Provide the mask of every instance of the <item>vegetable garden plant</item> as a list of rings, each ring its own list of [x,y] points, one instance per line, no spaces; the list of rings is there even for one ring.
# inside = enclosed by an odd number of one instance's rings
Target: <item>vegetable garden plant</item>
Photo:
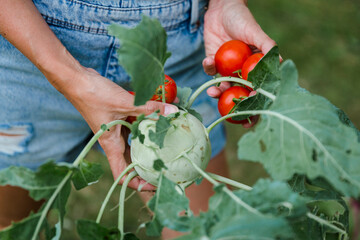
[[[247,74],[247,81],[239,77],[217,77],[205,83],[194,92],[189,88],[177,88],[180,112],[166,116],[159,116],[156,112],[149,116],[140,115],[133,123],[120,120],[103,124],[72,164],[47,162],[35,172],[27,168],[14,166],[0,171],[0,184],[17,186],[27,189],[35,200],[46,199],[45,203],[39,211],[1,231],[0,239],[60,239],[66,204],[72,184],[79,190],[99,180],[102,174],[100,164],[87,162],[84,158],[93,145],[102,134],[116,124],[121,124],[130,129],[132,134],[131,155],[133,161],[115,181],[101,205],[97,219],[93,220],[84,219],[77,222],[77,230],[81,239],[137,239],[136,233],[124,233],[124,201],[127,185],[132,178],[138,175],[157,187],[156,193],[147,204],[153,214],[151,221],[142,224],[148,236],[159,236],[163,227],[186,233],[180,239],[350,239],[348,199],[360,199],[360,134],[343,111],[337,108],[324,98],[310,93],[298,85],[296,67],[292,61],[287,60],[280,64],[278,48],[274,47],[271,51],[261,58],[252,71]],[[132,86],[135,93],[135,105],[142,105],[153,96],[160,84],[165,90],[164,63],[170,55],[166,48],[166,34],[158,21],[145,17],[136,28],[128,29],[115,25],[110,26],[109,32],[120,40],[122,45],[118,52],[120,63],[132,78]],[[218,124],[228,118],[234,121],[245,121],[256,115],[260,115],[260,120],[253,129],[240,138],[238,145],[238,158],[262,163],[271,177],[260,180],[252,187],[205,171],[211,152],[208,134]],[[201,117],[190,107],[199,94],[208,87],[223,81],[229,81],[256,90],[257,94],[234,102],[230,114],[226,114],[206,128],[201,124]],[[213,184],[215,193],[209,201],[209,210],[195,217],[189,208],[189,202],[184,193],[184,188],[204,178]],[[110,229],[100,225],[106,204],[121,178],[128,175],[121,187],[119,202],[119,216],[117,225]],[[49,211],[56,212],[59,220],[53,225],[48,218]]]

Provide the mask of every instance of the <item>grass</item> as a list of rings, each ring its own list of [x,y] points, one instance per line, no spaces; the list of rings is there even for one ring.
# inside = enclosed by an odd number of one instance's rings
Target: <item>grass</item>
[[[249,7],[262,28],[278,43],[282,57],[286,59],[292,59],[297,66],[300,77],[299,84],[316,94],[324,96],[337,106],[345,111],[356,126],[360,129],[360,56],[360,3],[353,0],[314,0],[293,1],[283,0],[261,1],[253,0],[249,2]],[[88,157],[89,160],[101,162],[105,170],[105,174],[99,183],[77,192],[73,191],[68,204],[68,214],[65,220],[65,233],[61,239],[76,239],[75,220],[82,218],[95,219],[101,204],[113,180],[105,157],[98,152],[92,151]],[[236,156],[237,141],[246,130],[231,125],[227,125],[228,139],[226,150],[232,178],[247,184],[252,184],[261,176],[265,176],[267,172],[258,164],[238,160]],[[148,216],[141,200],[135,195],[126,202],[126,231],[135,231],[138,227]],[[118,201],[119,188],[112,198],[102,222],[106,226],[116,226],[117,220],[116,205]],[[143,233],[138,236],[142,239],[157,239],[155,238],[146,238]],[[116,210],[110,211],[113,207]]]

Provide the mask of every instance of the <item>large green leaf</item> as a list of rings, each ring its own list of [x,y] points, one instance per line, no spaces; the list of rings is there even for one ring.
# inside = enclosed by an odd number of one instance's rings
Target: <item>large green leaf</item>
[[[221,189],[225,186],[219,186],[215,188],[215,193],[211,198],[209,202],[209,212],[203,213],[198,217],[190,219],[191,223],[191,233],[180,238],[179,239],[254,239],[296,239],[292,231],[291,222],[293,219],[306,218],[305,216],[307,211],[306,204],[307,199],[292,191],[290,187],[284,182],[267,180],[259,180],[250,191],[238,190],[233,193],[244,202],[257,210],[260,214],[255,214],[245,209],[226,193]]]
[[[39,168],[36,172],[24,167],[11,166],[11,167],[4,169],[0,171],[0,185],[8,185],[17,186],[25,189],[29,191],[32,198],[36,200],[44,199],[48,199],[56,189],[58,185],[69,171],[69,167],[57,165],[53,162],[48,162],[39,167]]]
[[[120,40],[121,46],[118,50],[118,59],[120,63],[131,77],[131,85],[136,93],[134,105],[143,105],[151,98],[158,86],[164,83],[165,76],[164,73],[164,66],[166,59],[171,55],[167,50],[167,44],[166,46],[167,36],[165,31],[162,27],[158,20],[150,18],[144,15],[141,22],[134,28],[130,29],[118,25],[112,24],[108,29],[110,34],[116,37]]]
[[[239,142],[238,155],[240,159],[262,162],[273,178],[281,180],[288,180],[295,174],[304,174],[311,179],[322,177],[334,186],[340,192],[348,196],[356,197],[360,195],[360,143],[358,139],[358,132],[343,119],[339,117],[339,111],[324,98],[312,94],[298,87],[297,80],[297,71],[292,61],[286,61],[282,66],[281,87],[276,99],[255,129],[243,136]]]
[[[149,208],[154,212],[154,216],[151,222],[146,223],[147,235],[152,236],[160,236],[162,228],[165,226],[171,229],[178,231],[188,231],[190,228],[190,224],[191,222],[189,217],[185,215],[180,217],[180,213],[184,211],[188,211],[189,207],[189,201],[184,194],[180,192],[177,185],[162,175],[164,174],[160,174],[158,189],[156,193],[152,199],[148,203]]]
[[[2,240],[6,240],[23,239],[23,240],[27,239],[31,239],[31,237],[33,233],[38,221],[40,217],[40,213],[35,213],[37,214],[32,214],[28,217],[19,222],[15,223],[14,223],[9,227],[5,228],[4,230],[0,231],[0,239]]]
[[[80,163],[78,167],[74,169],[74,173],[72,177],[72,181],[77,191],[85,187],[97,182],[102,175],[103,171],[100,163],[92,163],[83,159]]]
[[[248,214],[238,215],[224,220],[211,229],[210,239],[214,240],[221,239],[235,239],[258,240],[273,240],[294,239],[294,235],[290,227],[287,222],[284,218],[268,217],[262,217],[255,215]]]
[[[61,182],[69,172],[72,167],[65,164],[61,165],[58,165],[53,162],[48,162],[39,167],[38,171],[35,172],[29,169],[22,167],[17,167],[13,166],[0,171],[0,185],[8,185],[17,186],[28,190],[31,197],[36,200],[44,199],[48,200],[58,187]],[[59,227],[61,228],[66,211],[65,207],[71,191],[71,182],[69,178],[64,184],[64,185],[55,198],[50,209],[54,209],[58,212],[59,224],[55,232],[56,236],[60,236]],[[21,226],[32,229],[32,231],[21,233],[24,234],[29,234],[25,239],[30,239],[37,223],[34,219],[37,216],[42,213],[42,209],[36,214],[30,216],[22,221]],[[46,220],[42,223],[42,227],[47,221]],[[45,201],[44,206],[48,203]],[[17,225],[13,225],[16,227],[17,230]],[[36,219],[39,220],[38,216]]]

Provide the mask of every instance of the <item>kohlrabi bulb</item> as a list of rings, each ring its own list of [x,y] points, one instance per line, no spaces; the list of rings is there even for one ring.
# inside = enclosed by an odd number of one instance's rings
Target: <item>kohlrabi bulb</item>
[[[171,121],[171,126],[164,139],[164,146],[161,148],[149,139],[149,130],[155,131],[156,121],[148,119],[141,122],[139,126],[140,131],[146,136],[143,144],[139,141],[139,137],[131,141],[131,156],[132,162],[136,163],[135,170],[143,179],[156,186],[158,181],[159,172],[153,169],[154,160],[161,159],[167,168],[163,173],[166,177],[174,182],[183,186],[189,186],[194,180],[200,176],[196,169],[191,165],[190,160],[202,169],[205,169],[210,159],[211,153],[211,147],[207,132],[203,124],[195,117],[189,113],[180,110],[180,116]]]

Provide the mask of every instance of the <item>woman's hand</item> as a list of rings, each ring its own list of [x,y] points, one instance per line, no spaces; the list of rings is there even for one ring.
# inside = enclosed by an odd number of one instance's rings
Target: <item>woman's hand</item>
[[[64,94],[72,103],[82,115],[94,133],[98,131],[101,125],[116,120],[125,120],[129,116],[136,116],[142,114],[150,114],[159,109],[161,114],[166,115],[179,110],[173,105],[153,101],[149,101],[143,106],[137,107],[133,106],[134,96],[128,93],[128,92],[111,81],[99,75],[95,70],[83,67],[76,75],[72,86],[68,86],[67,90],[63,91]],[[106,154],[115,180],[130,163],[129,147],[127,143],[127,139],[129,132],[127,128],[121,125],[118,125],[113,127],[99,138],[99,142]],[[129,183],[130,188],[137,189],[139,185],[144,185],[143,190],[152,190],[156,189],[138,176]]]
[[[254,18],[247,6],[247,0],[210,0],[209,7],[205,15],[204,30],[204,36],[206,55],[207,56],[203,61],[203,66],[204,70],[208,75],[212,75],[216,74],[214,56],[219,47],[226,42],[234,39],[243,41],[251,47],[255,53],[256,52],[260,51],[265,54],[276,44],[261,28]],[[230,87],[230,83],[223,83],[218,87],[210,87],[207,92],[209,96],[217,98],[220,96],[223,91]]]

